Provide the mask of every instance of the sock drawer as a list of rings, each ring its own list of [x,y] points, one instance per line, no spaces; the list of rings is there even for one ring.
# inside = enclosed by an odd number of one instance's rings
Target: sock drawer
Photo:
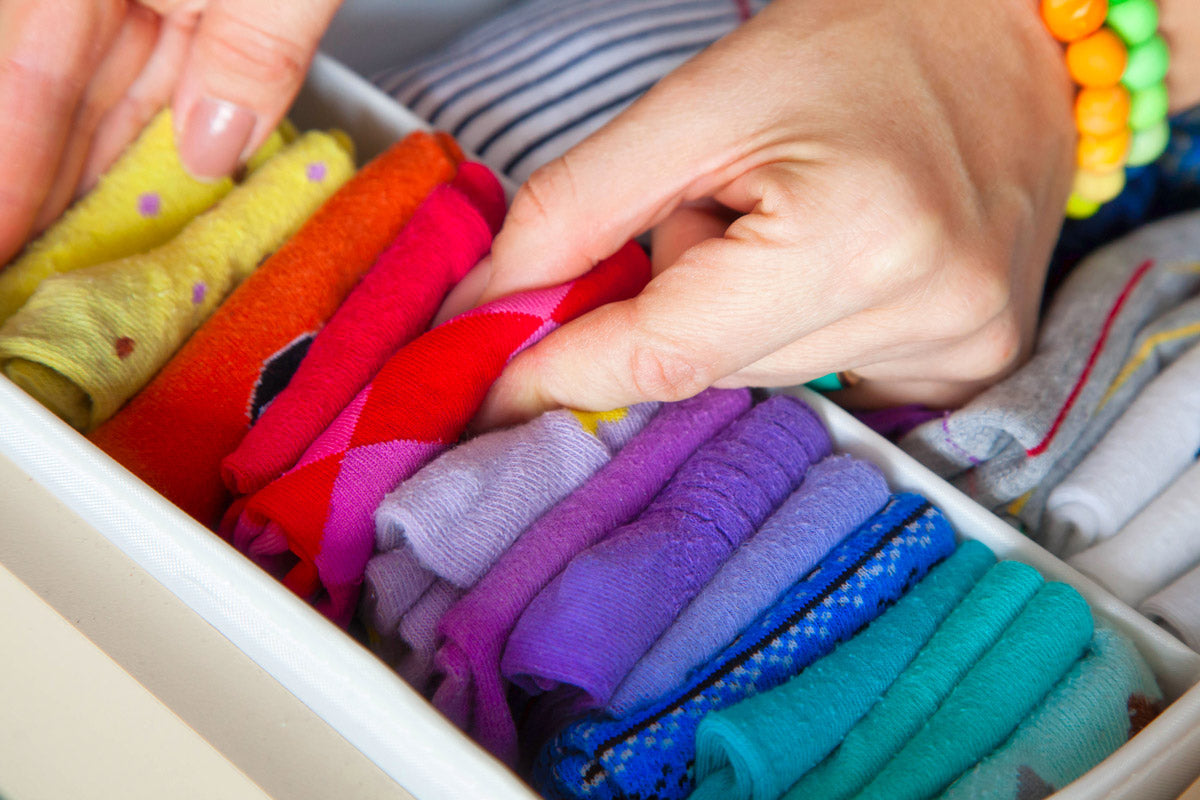
[[[142,608],[165,590],[184,605],[194,635],[181,628],[155,631],[159,637],[207,636],[212,650],[172,680],[200,687],[190,694],[150,685],[151,691],[185,700],[170,704],[200,731],[241,729],[217,748],[273,794],[292,797],[327,796],[333,787],[362,796],[527,799],[537,797],[527,785],[464,736],[383,663],[211,533],[130,474],[6,380],[0,379],[0,455],[82,520],[72,542],[84,550],[114,546],[137,566],[101,582],[83,570],[56,576],[52,566],[26,572],[41,575],[43,596],[66,597],[79,626],[105,625],[78,617],[78,608],[103,608],[106,619],[133,619],[115,658],[136,674],[139,649],[171,649],[177,643],[151,640],[136,625]],[[1094,769],[1055,795],[1064,798],[1175,798],[1200,770],[1200,656],[991,514],[824,398],[800,388],[796,391],[824,420],[837,448],[878,464],[894,491],[918,491],[942,509],[961,537],[984,542],[1002,559],[1015,559],[1036,567],[1047,579],[1069,582],[1088,600],[1094,612],[1130,637],[1154,671],[1170,706],[1144,731]],[[318,56],[292,117],[301,128],[338,126],[349,132],[366,158],[422,123],[337,62]],[[333,730],[339,757],[304,756],[294,731],[284,731],[281,718],[260,712],[249,694],[224,696],[205,672],[247,669],[275,694],[289,694]],[[0,562],[51,560],[53,536],[30,535],[37,515],[24,515],[0,539]],[[28,490],[25,481],[0,470],[0,507],[17,507]],[[56,581],[77,583],[70,592],[48,586]],[[312,741],[330,732],[315,724]]]

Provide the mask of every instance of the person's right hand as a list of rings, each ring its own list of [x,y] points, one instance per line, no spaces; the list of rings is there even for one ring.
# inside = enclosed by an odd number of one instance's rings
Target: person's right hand
[[[171,100],[181,156],[186,167],[201,179],[229,175],[275,128],[298,90],[318,41],[341,0],[3,0],[0,4],[0,264],[4,264],[29,238],[53,221],[80,191],[87,190],[158,110]]]

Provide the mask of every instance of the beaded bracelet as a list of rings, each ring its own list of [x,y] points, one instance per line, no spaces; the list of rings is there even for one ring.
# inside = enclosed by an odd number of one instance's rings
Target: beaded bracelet
[[[1164,82],[1169,64],[1168,46],[1157,32],[1159,16],[1155,0],[1041,0],[1041,17],[1053,36],[1066,44],[1066,63],[1072,79],[1081,87],[1075,100],[1074,117],[1079,136],[1076,152],[1076,173],[1065,215],[1077,219],[1089,217],[1107,202],[1117,197],[1125,187],[1126,167],[1140,167],[1155,161],[1165,150],[1170,134],[1167,118],[1168,98]]]

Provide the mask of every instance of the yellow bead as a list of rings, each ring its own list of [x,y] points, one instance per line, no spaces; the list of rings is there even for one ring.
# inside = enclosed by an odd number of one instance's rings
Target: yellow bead
[[[1041,15],[1046,26],[1054,37],[1064,42],[1072,42],[1096,32],[1104,22],[1108,12],[1108,0],[1041,0]]]
[[[1121,79],[1126,67],[1128,55],[1125,45],[1117,35],[1106,27],[1088,36],[1072,43],[1067,47],[1066,58],[1068,69],[1074,81],[1083,87],[1104,88],[1116,85]]]
[[[1129,129],[1122,129],[1116,133],[1104,137],[1082,136],[1077,146],[1077,162],[1080,169],[1095,172],[1108,172],[1124,165],[1130,147],[1131,135]]]
[[[1116,169],[1105,172],[1095,172],[1084,170],[1078,170],[1075,177],[1072,192],[1085,200],[1103,204],[1117,197],[1123,189],[1125,184],[1125,169]]]
[[[1101,204],[1094,201],[1084,199],[1073,193],[1069,197],[1066,205],[1065,214],[1068,218],[1075,219],[1083,219],[1093,216],[1099,209]]]
[[[1081,134],[1093,136],[1105,136],[1117,133],[1127,127],[1130,115],[1131,99],[1129,92],[1122,86],[1117,85],[1104,89],[1086,88],[1079,91],[1075,105],[1075,118],[1077,128]]]

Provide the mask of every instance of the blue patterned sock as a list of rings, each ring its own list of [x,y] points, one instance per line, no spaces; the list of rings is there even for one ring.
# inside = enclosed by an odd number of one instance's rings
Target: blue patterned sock
[[[634,797],[683,800],[692,790],[696,727],[706,714],[783,683],[868,623],[955,548],[954,533],[946,518],[918,494],[895,495],[886,507],[835,548],[810,574],[793,586],[775,605],[764,612],[742,635],[693,676],[679,692],[618,721],[594,713],[566,728],[543,749],[534,770],[534,785],[549,799],[594,798],[605,800]]]

